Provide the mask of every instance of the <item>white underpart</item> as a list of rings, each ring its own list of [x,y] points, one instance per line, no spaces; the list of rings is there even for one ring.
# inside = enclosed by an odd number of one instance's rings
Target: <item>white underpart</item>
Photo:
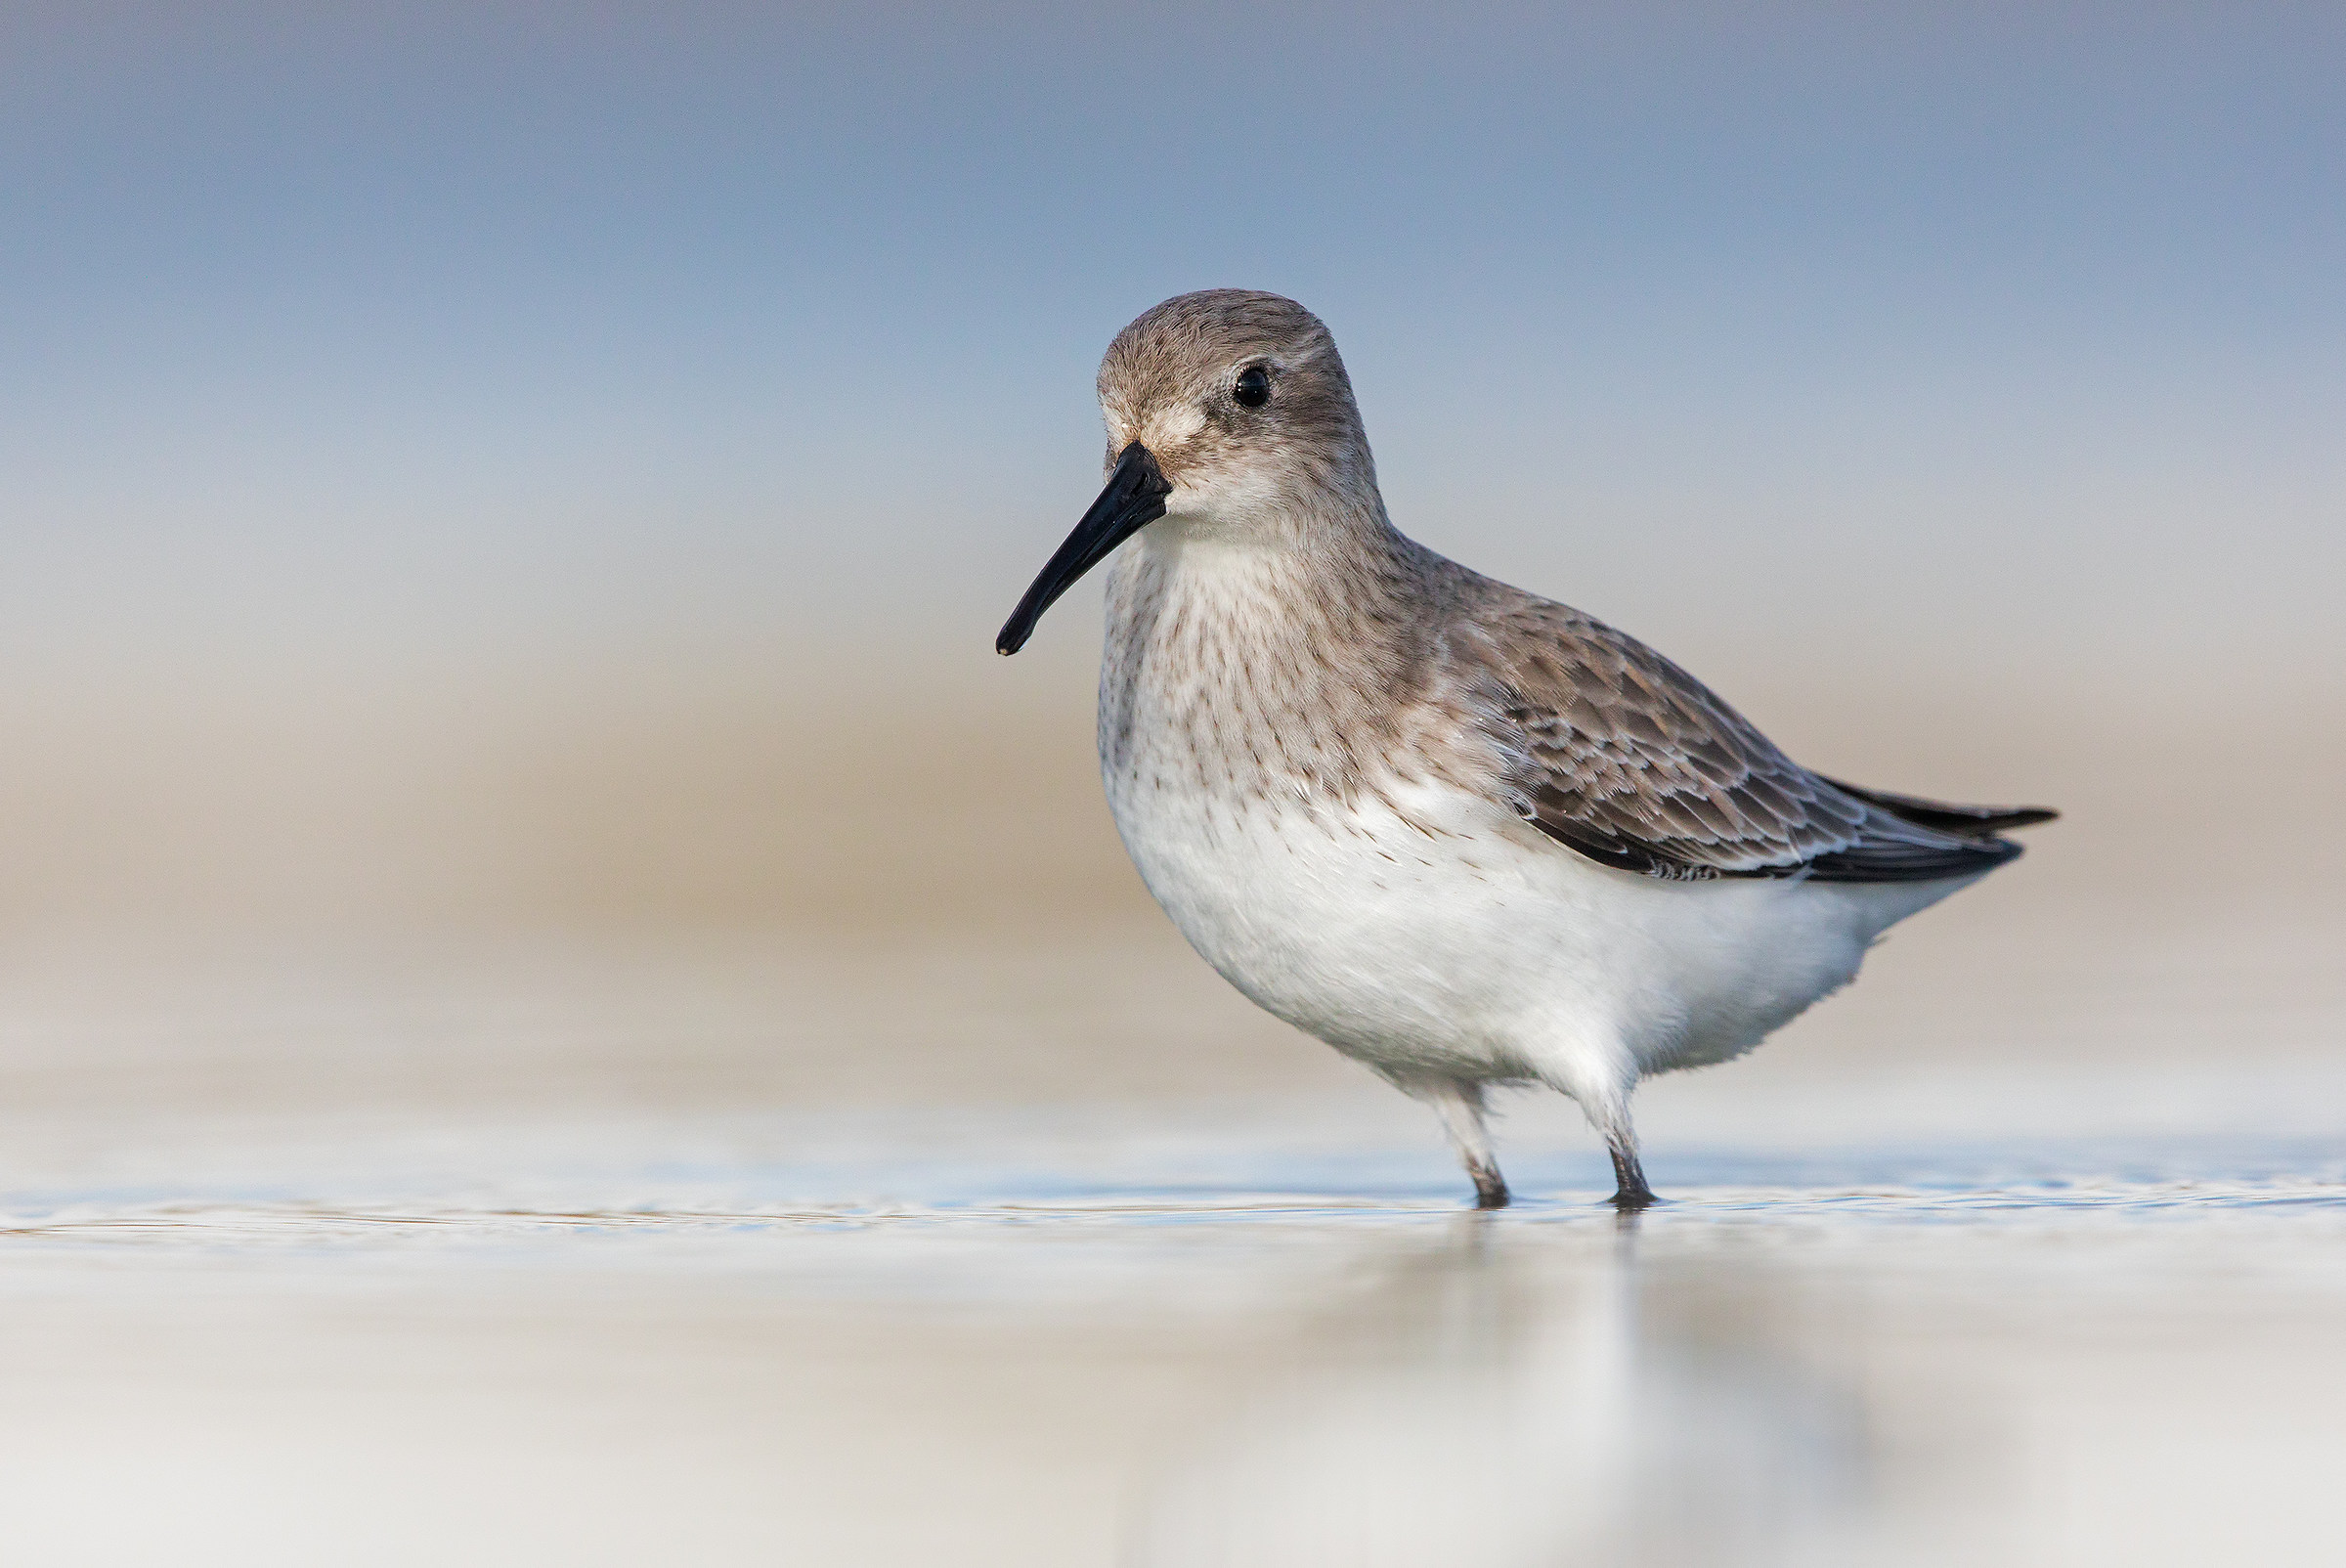
[[[1961,885],[1860,885],[1770,880],[1667,883],[1600,866],[1540,836],[1495,806],[1443,785],[1395,790],[1400,813],[1377,802],[1335,812],[1281,803],[1235,812],[1178,793],[1139,787],[1131,775],[1109,779],[1109,798],[1122,838],[1151,891],[1197,951],[1238,988],[1276,1016],[1384,1071],[1482,1081],[1539,1079],[1573,1095],[1605,1125],[1640,1075],[1731,1059],[1854,977],[1869,943],[1890,925]]]
[[[1159,676],[1132,694],[1132,737],[1119,766],[1104,753],[1106,790],[1120,834],[1147,886],[1198,953],[1264,1009],[1404,1083],[1542,1081],[1575,1097],[1601,1129],[1626,1128],[1626,1100],[1641,1075],[1732,1059],[1854,977],[1867,948],[1887,927],[1954,892],[1971,878],[1920,884],[1844,884],[1776,878],[1670,883],[1602,866],[1547,839],[1497,802],[1450,784],[1391,781],[1349,802],[1201,785],[1195,738],[1171,721],[1183,695]],[[1244,574],[1243,551],[1191,537],[1179,553],[1186,590],[1208,599],[1237,588],[1213,577]]]

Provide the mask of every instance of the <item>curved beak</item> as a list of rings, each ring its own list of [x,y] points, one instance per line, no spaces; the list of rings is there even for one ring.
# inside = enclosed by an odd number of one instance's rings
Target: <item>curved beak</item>
[[[1122,451],[1101,494],[1041,571],[999,632],[995,646],[1001,655],[1015,654],[1025,644],[1042,615],[1062,594],[1127,538],[1165,514],[1164,499],[1172,490],[1151,451],[1136,441]]]

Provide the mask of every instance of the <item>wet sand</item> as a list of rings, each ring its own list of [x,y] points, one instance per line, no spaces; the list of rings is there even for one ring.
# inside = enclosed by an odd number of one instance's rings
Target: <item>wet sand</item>
[[[1673,1203],[1628,1228],[1598,1210],[1594,1162],[1565,1150],[1515,1160],[1527,1200],[1503,1217],[1463,1215],[1439,1161],[1293,1102],[1248,1126],[1099,1129],[1096,1118],[796,1129],[776,1122],[338,1128],[326,1148],[250,1138],[204,1175],[20,1196],[5,1240],[0,1541],[11,1562],[615,1563],[752,1560],[876,1563],[2067,1563],[2326,1562],[2335,1552],[2330,1482],[2346,1459],[2346,1137],[2095,1149],[1672,1152]]]

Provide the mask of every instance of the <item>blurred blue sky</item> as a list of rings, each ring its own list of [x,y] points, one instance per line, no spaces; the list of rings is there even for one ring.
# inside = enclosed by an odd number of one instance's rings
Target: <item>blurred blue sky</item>
[[[2056,664],[2094,680],[2206,676],[2211,642],[2278,677],[2334,673],[2346,533],[2346,17],[2336,6],[1601,6],[1437,14],[1427,8],[203,6],[83,5],[0,12],[0,645],[52,662],[191,648],[309,662],[633,642],[762,646],[809,632],[867,641],[891,606],[980,660],[1005,609],[1097,484],[1096,358],[1120,324],[1168,293],[1233,283],[1291,292],[1329,320],[1355,372],[1397,522],[1467,561],[1621,621],[1735,689],[1716,660],[1863,652],[1869,665]],[[1076,600],[1044,629],[1067,658],[1093,640]]]

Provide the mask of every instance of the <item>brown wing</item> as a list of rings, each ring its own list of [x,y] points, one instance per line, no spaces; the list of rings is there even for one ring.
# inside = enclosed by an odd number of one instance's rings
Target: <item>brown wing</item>
[[[1497,737],[1513,763],[1510,783],[1517,810],[1549,836],[1601,863],[1667,879],[1806,876],[1835,881],[1929,880],[1980,872],[2019,854],[2020,846],[1993,837],[1960,836],[1902,819],[1795,763],[1722,700],[1663,656],[1590,617],[1528,596],[1478,615],[1486,699],[1498,710]]]

